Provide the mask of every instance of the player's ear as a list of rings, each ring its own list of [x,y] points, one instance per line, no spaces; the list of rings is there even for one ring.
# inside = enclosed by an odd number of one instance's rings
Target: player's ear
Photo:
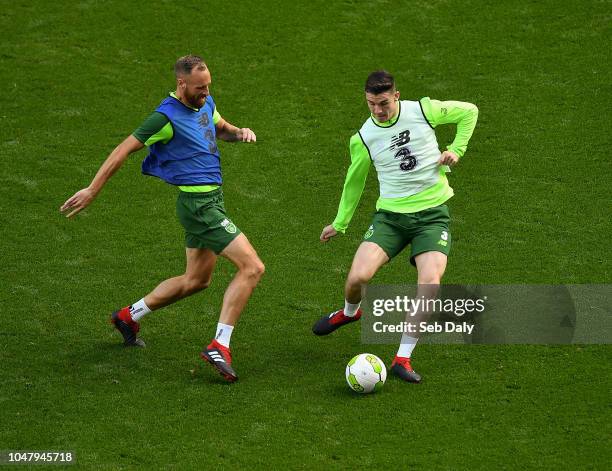
[[[400,96],[400,94],[399,90],[396,90],[395,95],[395,101],[398,101]]]

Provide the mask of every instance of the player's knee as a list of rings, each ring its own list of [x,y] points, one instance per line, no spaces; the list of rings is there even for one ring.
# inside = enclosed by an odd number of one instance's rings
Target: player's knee
[[[258,280],[261,279],[261,278],[265,272],[265,265],[259,260],[257,260],[253,265],[252,270],[252,276]]]
[[[259,260],[254,260],[247,264],[243,271],[248,278],[254,282],[258,282],[261,278],[265,272],[265,265]]]
[[[260,261],[258,261],[257,267],[256,269],[258,277],[261,278],[264,274],[266,269],[264,264]]]
[[[367,283],[372,279],[372,275],[369,271],[365,270],[351,270],[348,277],[347,281],[349,285],[362,285]]]
[[[435,285],[439,285],[441,281],[441,277],[440,274],[433,272],[425,272],[427,273],[419,274],[418,279],[418,283],[421,284]]]

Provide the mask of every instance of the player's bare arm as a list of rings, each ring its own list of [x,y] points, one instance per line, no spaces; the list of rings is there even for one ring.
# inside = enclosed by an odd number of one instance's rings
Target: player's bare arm
[[[235,142],[239,141],[244,142],[256,142],[256,135],[250,128],[239,128],[233,125],[221,117],[220,120],[215,124],[217,138],[229,142]]]
[[[89,186],[77,192],[71,197],[61,206],[60,211],[66,215],[66,217],[71,218],[88,206],[95,198],[109,179],[123,164],[129,155],[143,148],[145,146],[133,136],[131,134],[111,152],[96,174]]]

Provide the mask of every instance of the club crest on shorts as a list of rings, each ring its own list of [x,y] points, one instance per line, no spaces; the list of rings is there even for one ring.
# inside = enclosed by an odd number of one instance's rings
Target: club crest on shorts
[[[368,229],[364,236],[364,239],[368,239],[372,236],[374,232],[374,228],[372,224]]]
[[[236,233],[237,229],[234,223],[232,223],[229,219],[225,218],[221,223],[221,226],[229,233],[233,234]]]
[[[445,247],[448,245],[448,233],[447,231],[443,231],[441,234],[440,239],[437,244]]]

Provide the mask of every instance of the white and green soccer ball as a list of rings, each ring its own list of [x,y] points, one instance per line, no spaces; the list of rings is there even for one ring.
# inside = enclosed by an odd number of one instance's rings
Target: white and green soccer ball
[[[380,390],[384,384],[387,376],[386,368],[383,362],[375,355],[367,353],[363,353],[352,358],[347,365],[346,370],[346,379],[349,386],[353,391],[364,394],[371,393]]]

